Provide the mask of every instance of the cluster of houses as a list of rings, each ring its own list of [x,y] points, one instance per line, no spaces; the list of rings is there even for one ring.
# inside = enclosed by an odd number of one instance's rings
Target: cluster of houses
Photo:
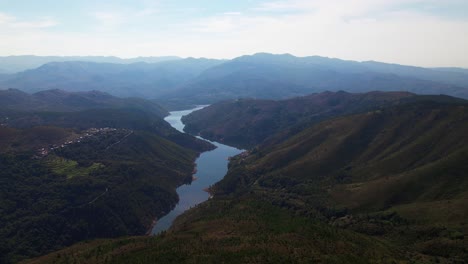
[[[72,144],[79,143],[90,137],[95,136],[99,134],[103,134],[116,131],[118,130],[115,128],[110,128],[106,127],[104,128],[91,128],[86,130],[82,132],[82,134],[77,137],[73,139],[70,139],[63,143],[58,145],[56,144],[51,145],[47,147],[39,149],[37,151],[38,156],[42,157],[46,156],[52,151],[57,149],[64,148]]]

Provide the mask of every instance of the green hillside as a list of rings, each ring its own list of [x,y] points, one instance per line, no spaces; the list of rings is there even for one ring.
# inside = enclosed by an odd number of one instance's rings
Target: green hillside
[[[67,249],[31,261],[30,263],[185,263],[311,263],[463,263],[468,257],[467,228],[468,168],[466,162],[468,158],[468,105],[448,97],[423,97],[413,102],[358,114],[330,119],[316,124],[279,143],[262,146],[231,160],[229,171],[224,179],[210,189],[215,197],[180,216],[168,232],[153,238],[142,237],[95,241],[79,244]]]
[[[294,212],[319,218],[332,225],[381,238],[413,251],[454,260],[467,258],[466,226],[468,185],[466,161],[468,157],[468,108],[466,104],[457,105],[426,101],[414,103],[326,121],[305,130],[281,144],[258,149],[246,158],[238,159],[237,165],[232,165],[230,172],[213,190],[218,195],[239,195],[251,193],[283,208],[288,208]]]
[[[0,223],[0,263],[15,263],[23,259],[39,256],[71,245],[77,242],[97,238],[107,238],[134,235],[144,235],[151,227],[155,218],[160,218],[172,209],[178,202],[176,187],[192,181],[195,160],[200,153],[215,148],[211,144],[175,130],[152,110],[153,109],[120,108],[92,109],[68,112],[15,111],[2,112],[0,131]]]
[[[57,89],[41,91],[33,94],[29,94],[16,89],[8,89],[6,90],[0,90],[0,113],[8,110],[12,111],[29,112],[39,111],[46,112],[72,112],[93,109],[106,109],[110,108],[117,109],[123,108],[143,110],[160,117],[168,115],[167,111],[159,105],[153,102],[139,98],[119,98],[104,92],[96,91],[74,92],[69,92]]]
[[[112,237],[143,234],[149,229],[155,217],[160,217],[177,203],[176,187],[192,180],[193,163],[198,154],[151,133],[135,131],[127,137],[128,131],[116,132],[95,136],[85,142],[77,143],[55,151],[44,158],[31,158],[32,153],[5,153],[0,155],[0,194],[2,198],[0,204],[0,219],[5,225],[0,226],[0,252],[2,263],[39,255],[67,246],[78,241],[100,237]]]
[[[275,141],[285,138],[316,123],[333,117],[367,111],[373,109],[379,109],[415,97],[414,94],[403,92],[373,92],[358,94],[341,91],[339,92],[325,92],[280,101],[247,99],[228,101],[214,104],[183,117],[183,121],[186,125],[185,130],[193,134],[200,134],[205,138],[244,148],[251,148],[276,135]],[[283,135],[277,135],[280,131]]]

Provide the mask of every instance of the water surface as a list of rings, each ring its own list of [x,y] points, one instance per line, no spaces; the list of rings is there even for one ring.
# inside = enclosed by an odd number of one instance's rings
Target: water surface
[[[165,216],[158,220],[151,233],[156,234],[168,229],[171,225],[174,219],[188,209],[208,199],[210,194],[203,190],[221,180],[227,172],[228,158],[236,155],[242,152],[242,150],[215,142],[209,141],[217,147],[215,150],[202,153],[196,161],[197,171],[195,175],[194,175],[196,179],[190,184],[180,186],[177,190],[179,197],[179,202],[174,209]],[[196,108],[188,110],[170,112],[170,115],[165,118],[173,127],[182,132],[183,132],[184,125],[181,121],[182,116],[188,115],[192,112],[202,108],[205,106],[201,106]]]

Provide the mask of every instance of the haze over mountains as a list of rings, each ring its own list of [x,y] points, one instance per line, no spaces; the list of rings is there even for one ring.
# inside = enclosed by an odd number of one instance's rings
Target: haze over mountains
[[[307,57],[296,57],[288,54],[278,55],[259,53],[251,56],[243,56],[229,61],[205,59],[176,59],[153,63],[142,62],[127,64],[106,63],[75,61],[46,63],[40,67],[0,78],[0,87],[20,89],[27,92],[34,92],[51,89],[62,89],[68,91],[82,91],[97,90],[124,97],[141,97],[154,99],[171,108],[179,108],[187,105],[212,103],[219,100],[250,97],[251,98],[278,99],[304,95],[317,92],[345,90],[350,92],[387,91],[406,91],[419,94],[445,94],[464,98],[468,98],[468,70],[456,68],[425,68],[375,62],[354,62],[315,56]]]
[[[10,74],[19,72],[35,68],[47,63],[54,62],[79,61],[84,61],[102,63],[110,63],[127,64],[139,62],[155,63],[164,61],[181,59],[180,57],[174,56],[152,57],[140,57],[136,58],[124,59],[112,56],[45,56],[24,55],[20,56],[12,56],[0,57],[0,74]]]
[[[30,92],[53,89],[60,89],[68,91],[82,91],[97,90],[110,93],[115,96],[153,98],[165,92],[178,86],[196,76],[206,69],[222,62],[217,60],[201,59],[185,59],[183,60],[174,60],[158,63],[148,63],[142,62],[130,64],[97,63],[95,62],[54,62],[48,63],[37,68],[12,75],[1,83],[1,87],[15,88]]]

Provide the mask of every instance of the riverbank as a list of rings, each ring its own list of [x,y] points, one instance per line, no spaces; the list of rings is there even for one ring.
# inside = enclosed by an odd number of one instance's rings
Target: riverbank
[[[179,197],[179,202],[171,212],[159,219],[153,227],[151,234],[157,234],[170,228],[174,219],[187,210],[209,199],[212,195],[206,191],[213,185],[224,177],[227,172],[229,159],[231,157],[241,153],[243,151],[217,142],[210,142],[216,146],[216,149],[201,153],[199,157],[195,160],[195,165],[193,170],[192,181],[190,184],[183,185],[176,189]],[[202,108],[198,107],[190,110],[170,112],[169,116],[164,119],[179,131],[183,131],[184,125],[181,120],[182,116],[187,115]]]

